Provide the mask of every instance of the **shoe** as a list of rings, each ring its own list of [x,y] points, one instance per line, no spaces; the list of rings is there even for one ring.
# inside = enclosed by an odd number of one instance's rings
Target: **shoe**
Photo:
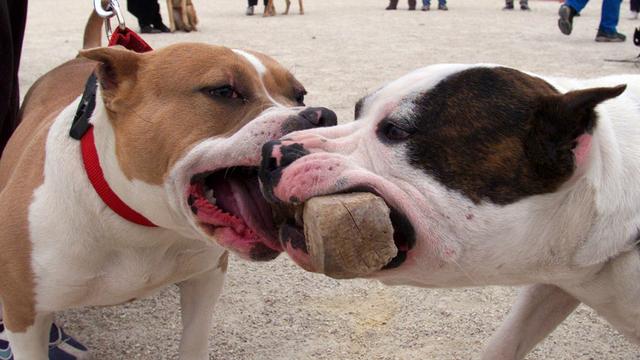
[[[385,10],[395,10],[397,9],[397,5],[399,0],[390,0],[389,4],[386,8]]]
[[[408,4],[409,6],[408,10],[412,11],[415,10],[416,10],[417,0],[408,0]]]
[[[446,5],[442,4],[444,5],[439,5],[438,8],[438,10],[448,11],[448,9],[447,5]]]
[[[3,323],[0,319],[0,360],[13,360],[13,357],[12,352],[9,346],[9,344],[4,327]]]
[[[170,33],[171,31],[164,23],[160,22],[159,24],[155,24],[153,25],[154,29],[158,29],[159,30],[163,33]]]
[[[49,342],[49,347],[48,356],[49,360],[86,360],[90,358],[88,349],[63,331],[61,327],[54,323],[53,323],[50,329]],[[2,320],[0,320],[0,360],[14,360],[4,328]]]
[[[64,331],[59,325],[53,323],[50,330],[49,347],[49,360],[82,360],[89,359],[89,352],[87,348],[67,334]]]
[[[639,16],[639,12],[636,11],[632,11],[631,10],[630,15],[628,19],[630,20],[634,20],[638,19]]]
[[[421,9],[423,11],[429,11],[430,9],[430,5],[423,5]]]
[[[255,7],[253,6],[248,6],[246,10],[246,15],[248,16],[250,16],[254,15],[255,9]]]
[[[504,5],[503,10],[513,10],[514,8],[514,6],[513,2],[506,2],[505,7]]]
[[[572,24],[573,18],[576,14],[576,10],[571,7],[564,4],[559,7],[559,13],[558,26],[561,32],[566,35],[570,35],[572,31]]]
[[[626,40],[626,36],[623,34],[616,32],[611,33],[600,30],[599,30],[596,36],[595,41],[598,42],[623,42]]]
[[[153,28],[151,25],[145,25],[147,26],[142,26],[140,30],[140,33],[149,34],[154,34],[161,33],[161,31],[162,30]]]
[[[531,10],[529,6],[527,5],[529,4],[521,4],[520,7],[521,10],[524,11],[529,11]]]

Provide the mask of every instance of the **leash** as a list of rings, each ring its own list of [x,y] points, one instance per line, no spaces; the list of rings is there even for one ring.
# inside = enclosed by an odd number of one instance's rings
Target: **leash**
[[[106,205],[121,217],[131,222],[142,226],[153,227],[158,227],[145,217],[128,206],[111,188],[105,178],[100,163],[93,132],[93,125],[89,122],[96,105],[97,77],[93,72],[86,82],[84,91],[72,123],[69,134],[72,138],[80,141],[83,163],[88,177],[94,189]],[[141,53],[153,50],[139,35],[125,26],[117,0],[110,0],[109,9],[105,10],[101,6],[101,0],[94,0],[94,4],[97,14],[105,18],[105,26],[109,40],[109,46],[120,45],[130,50]],[[114,15],[120,24],[112,34],[109,20]]]

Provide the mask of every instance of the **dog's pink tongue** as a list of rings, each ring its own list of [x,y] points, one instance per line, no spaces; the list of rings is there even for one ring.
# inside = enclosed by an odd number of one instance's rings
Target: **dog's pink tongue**
[[[259,188],[259,184],[257,178],[252,178],[240,180],[235,178],[230,178],[225,181],[216,181],[209,184],[214,191],[218,207],[224,211],[238,218],[242,219],[247,226],[254,232],[255,237],[267,247],[273,250],[282,251],[282,248],[277,241],[277,231],[274,226],[270,207],[263,198]],[[257,239],[250,239],[254,241]]]

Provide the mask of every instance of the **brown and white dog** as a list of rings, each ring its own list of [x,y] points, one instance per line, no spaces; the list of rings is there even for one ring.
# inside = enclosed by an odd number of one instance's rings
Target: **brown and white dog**
[[[38,80],[28,92],[22,108],[22,122],[13,135],[0,161],[0,299],[9,340],[16,360],[47,360],[48,331],[54,312],[74,307],[116,305],[149,295],[170,284],[179,284],[184,332],[179,349],[180,359],[208,359],[208,335],[214,305],[222,289],[229,249],[250,260],[271,260],[281,252],[270,208],[259,192],[257,172],[262,144],[294,130],[336,124],[335,113],[323,108],[308,108],[303,105],[305,90],[292,74],[268,56],[255,52],[187,42],[140,55],[122,48],[97,48],[81,51],[81,58],[62,64]],[[89,182],[81,154],[81,143],[68,136],[86,79],[95,69],[100,83],[91,119],[99,165],[110,188],[126,204],[158,227],[148,227],[129,222],[106,206]]]
[[[193,31],[197,31],[197,26],[199,21],[194,7],[192,1],[193,0],[167,0],[167,5],[170,28],[171,31],[180,30],[187,32]]]
[[[275,7],[273,3],[274,0],[269,0],[266,6],[265,7],[263,15],[264,17],[271,16],[275,16],[276,12]],[[285,0],[286,2],[286,9],[283,15],[288,15],[290,8],[291,4],[291,0]],[[298,0],[299,3],[299,7],[300,15],[304,15],[304,11],[303,0]]]
[[[640,75],[629,75],[583,80],[544,77],[500,66],[446,64],[419,69],[379,89],[356,104],[354,122],[332,128],[301,131],[265,145],[261,179],[266,194],[275,202],[299,204],[314,196],[357,190],[371,191],[383,197],[391,208],[398,254],[385,268],[371,276],[389,284],[405,284],[423,287],[450,287],[496,285],[526,285],[505,322],[489,342],[483,359],[521,359],[582,302],[596,310],[632,342],[640,341]],[[308,256],[302,246],[288,246],[287,242],[300,244],[304,235],[293,225],[284,244],[294,261],[306,267]]]

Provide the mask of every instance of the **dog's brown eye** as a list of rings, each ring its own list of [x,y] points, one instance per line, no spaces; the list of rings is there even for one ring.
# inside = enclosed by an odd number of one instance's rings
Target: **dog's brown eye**
[[[230,99],[241,98],[240,94],[230,85],[223,85],[223,86],[212,88],[207,88],[203,89],[209,96],[217,98],[225,98]]]
[[[405,140],[410,137],[413,133],[413,131],[402,128],[389,121],[385,120],[379,126],[378,131],[380,136],[387,142],[396,142],[400,141]]]

